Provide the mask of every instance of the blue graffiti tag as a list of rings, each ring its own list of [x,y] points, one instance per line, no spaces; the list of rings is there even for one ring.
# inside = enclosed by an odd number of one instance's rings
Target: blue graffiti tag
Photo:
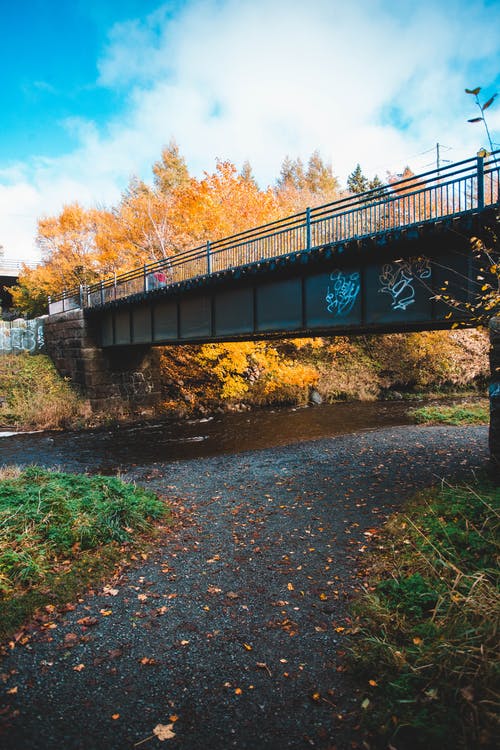
[[[500,382],[495,382],[497,383],[491,383],[489,387],[489,397],[492,398],[500,398]]]
[[[347,273],[336,269],[330,276],[332,287],[328,286],[326,297],[327,308],[328,312],[338,316],[347,315],[352,310],[360,291],[360,276],[359,272],[355,272]]]

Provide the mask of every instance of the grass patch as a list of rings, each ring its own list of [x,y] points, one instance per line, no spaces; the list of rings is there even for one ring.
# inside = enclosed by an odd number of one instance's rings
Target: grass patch
[[[144,542],[144,534],[151,529],[153,519],[165,518],[168,512],[166,506],[154,493],[109,477],[64,474],[34,467],[21,471],[15,468],[0,472],[0,637],[6,636],[43,604],[66,603],[87,585],[103,579],[123,557],[123,553]]]
[[[88,416],[88,408],[65,379],[59,375],[50,359],[44,355],[33,355],[24,353],[16,355],[1,355],[0,361],[0,399],[3,403],[0,409],[0,423],[22,428],[43,429],[51,429],[82,424]]]
[[[454,425],[487,424],[489,421],[489,404],[487,400],[476,403],[468,403],[450,406],[426,406],[409,410],[409,414],[417,423],[424,424],[445,424]]]
[[[499,547],[498,538],[500,491],[484,480],[470,487],[444,487],[426,492],[409,506],[406,514],[395,515],[384,528],[379,545],[372,554],[369,572],[370,584],[355,606],[357,626],[352,645],[353,664],[369,690],[362,701],[364,723],[370,734],[373,748],[395,747],[399,750],[429,750],[493,748],[500,724],[499,697],[498,628],[500,621],[500,603],[498,561]]]

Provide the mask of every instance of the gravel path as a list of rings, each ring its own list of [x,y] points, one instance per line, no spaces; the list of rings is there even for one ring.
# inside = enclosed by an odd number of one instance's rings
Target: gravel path
[[[0,746],[8,750],[117,750],[167,748],[182,750],[274,750],[316,748],[341,750],[363,746],[356,725],[362,696],[345,667],[346,632],[349,628],[348,603],[360,583],[363,552],[369,547],[371,531],[417,489],[443,477],[470,476],[487,461],[487,430],[483,427],[403,427],[371,431],[268,450],[137,468],[127,478],[143,483],[173,499],[177,522],[158,550],[129,569],[106,590],[85,596],[69,611],[53,616],[53,627],[36,628],[27,642],[8,650],[0,666]],[[170,726],[174,736],[161,741],[152,731],[157,725]]]

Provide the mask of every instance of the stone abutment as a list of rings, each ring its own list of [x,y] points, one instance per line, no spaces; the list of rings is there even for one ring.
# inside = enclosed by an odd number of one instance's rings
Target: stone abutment
[[[98,346],[99,332],[93,329],[92,321],[87,319],[81,309],[53,315],[46,318],[44,331],[46,351],[53,361],[58,372],[69,379],[89,401],[93,410],[112,414],[125,411],[134,411],[154,407],[161,397],[159,370],[160,351],[150,346],[137,346],[112,349],[104,349]]]

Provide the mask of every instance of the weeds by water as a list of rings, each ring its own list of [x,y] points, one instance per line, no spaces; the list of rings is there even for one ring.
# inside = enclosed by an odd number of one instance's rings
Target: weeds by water
[[[500,724],[499,695],[498,631],[500,620],[500,603],[498,563],[499,547],[498,539],[500,492],[484,481],[473,486],[455,487],[446,486],[423,495],[407,509],[407,514],[397,514],[385,528],[378,547],[373,554],[370,570],[371,580],[365,594],[356,604],[358,632],[353,641],[353,661],[369,690],[362,703],[365,724],[372,736],[370,747],[400,750],[447,750],[493,748]]]
[[[40,468],[19,469],[11,468],[0,472],[0,637],[15,627],[37,607],[46,602],[67,601],[82,586],[98,579],[116,563],[124,546],[139,541],[137,537],[151,528],[152,520],[167,515],[166,505],[151,492],[122,482],[116,478],[68,474],[48,471]]]
[[[64,427],[81,423],[88,415],[88,408],[65,379],[58,375],[50,359],[43,355],[31,355],[27,353],[16,355],[3,355],[0,360],[0,424],[11,425],[24,428],[49,429]]]
[[[489,421],[489,405],[486,399],[476,403],[466,403],[457,405],[447,406],[438,405],[426,406],[409,410],[409,414],[417,423],[424,424],[446,424],[455,425],[478,424],[487,424]]]

